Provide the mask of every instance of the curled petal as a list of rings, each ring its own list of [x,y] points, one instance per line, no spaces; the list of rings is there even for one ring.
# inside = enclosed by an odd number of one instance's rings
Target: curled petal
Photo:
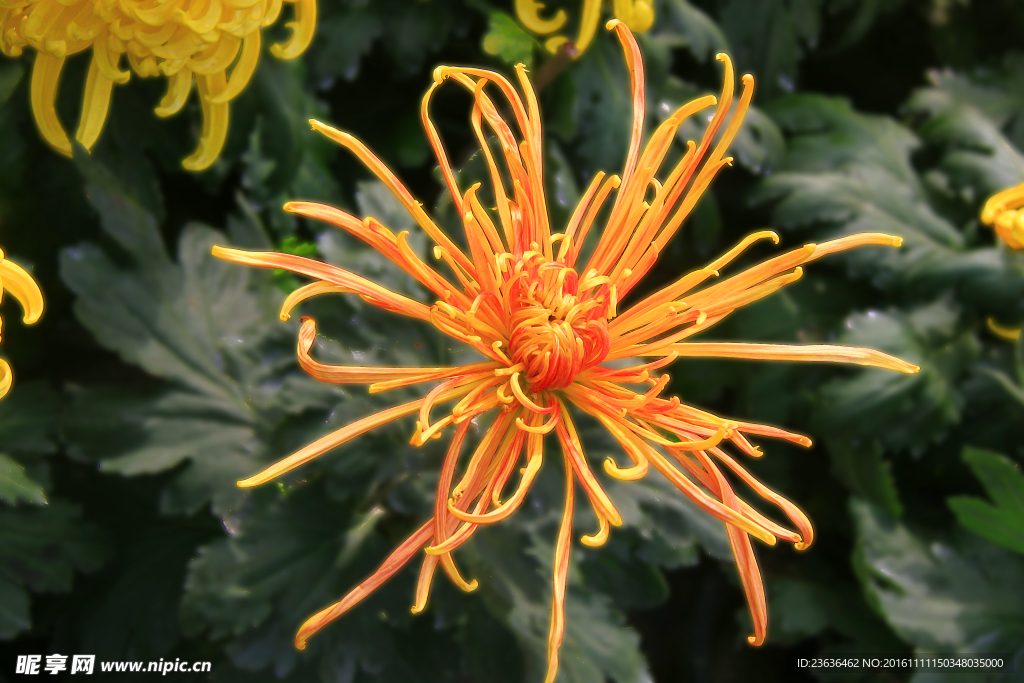
[[[168,77],[168,90],[160,104],[154,111],[158,117],[168,117],[178,112],[184,105],[190,93],[193,79],[191,71],[185,67]]]
[[[537,0],[515,0],[515,7],[516,14],[522,24],[529,30],[539,35],[545,35],[559,30],[567,21],[567,16],[564,10],[560,9],[550,18],[544,20],[539,13],[545,9],[545,5]]]
[[[286,60],[294,59],[303,53],[308,47],[312,41],[315,29],[317,11],[316,0],[294,0],[295,14],[295,21],[286,24],[292,31],[290,38],[284,43],[271,46],[270,50],[275,57]]]
[[[42,136],[54,149],[68,157],[72,156],[71,143],[57,116],[56,107],[56,99],[58,83],[64,61],[64,57],[58,58],[44,52],[37,52],[33,65],[31,85],[31,103],[34,116]]]
[[[13,381],[13,374],[9,364],[1,358],[0,360],[0,398],[3,398],[9,391]]]
[[[86,82],[84,101],[79,127],[75,137],[87,150],[91,150],[99,136],[108,113],[112,89],[114,82],[100,69],[98,60],[95,56],[91,62]]]
[[[580,55],[589,45],[596,33],[600,21],[601,7],[602,3],[601,0],[583,0],[583,7],[580,24],[580,30],[574,47]]]
[[[610,522],[603,516],[598,513],[599,528],[598,532],[592,535],[585,535],[580,538],[581,543],[589,547],[598,547],[607,542],[610,532]]]
[[[408,367],[395,368],[383,367],[335,366],[320,363],[311,357],[309,352],[316,337],[316,324],[312,318],[305,318],[300,329],[297,346],[297,354],[300,366],[312,376],[320,381],[338,384],[365,384],[387,380],[413,380],[407,383],[415,383],[449,377],[458,374],[463,374],[475,366],[450,368]]]
[[[207,169],[219,156],[227,136],[229,111],[228,104],[215,104],[211,99],[223,91],[227,85],[224,72],[211,75],[197,75],[197,85],[203,112],[203,128],[198,147],[194,153],[181,162],[185,170],[198,171]]]
[[[0,251],[0,300],[2,300],[2,291],[6,290],[18,300],[24,310],[23,323],[28,324],[34,324],[40,317],[44,308],[44,303],[41,291],[38,285],[27,271],[11,261],[4,258]]]
[[[452,501],[448,501],[448,508],[450,513],[462,521],[474,524],[492,524],[504,520],[516,511],[523,501],[542,464],[542,454],[538,451],[528,462],[519,486],[511,497],[504,503],[488,513],[477,515],[464,512],[457,509]]]
[[[227,85],[223,92],[211,98],[211,102],[215,104],[221,104],[229,102],[239,95],[248,83],[255,72],[260,53],[261,43],[261,33],[256,31],[246,37],[242,42],[240,55],[236,64],[232,69]]]

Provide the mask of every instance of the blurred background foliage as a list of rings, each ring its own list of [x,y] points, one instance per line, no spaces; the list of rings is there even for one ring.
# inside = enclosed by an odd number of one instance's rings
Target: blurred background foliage
[[[3,351],[18,375],[0,413],[0,680],[13,676],[15,654],[92,653],[104,660],[211,659],[215,681],[519,682],[539,680],[546,643],[551,549],[561,505],[560,471],[551,463],[534,488],[532,504],[459,552],[481,589],[465,596],[441,581],[425,614],[410,616],[413,578],[407,571],[297,653],[291,639],[300,621],[359,582],[430,510],[441,452],[408,446],[406,427],[381,430],[315,461],[280,483],[242,492],[234,481],[378,405],[378,397],[318,383],[300,371],[293,355],[297,323],[275,317],[291,277],[239,268],[208,256],[215,241],[314,255],[420,295],[379,256],[325,225],[302,222],[279,209],[287,199],[312,199],[377,217],[397,233],[412,221],[357,161],[308,129],[313,116],[364,138],[428,206],[450,214],[419,120],[419,102],[437,63],[475,64],[505,70],[522,60],[543,76],[551,211],[561,221],[595,171],[621,169],[631,124],[627,74],[618,47],[603,30],[582,57],[559,72],[502,0],[320,0],[316,42],[293,64],[263,58],[249,88],[232,105],[232,127],[224,154],[208,173],[189,175],[178,165],[194,144],[197,110],[162,122],[152,116],[162,85],[137,79],[116,91],[108,124],[93,154],[64,159],[41,144],[29,110],[29,58],[0,60],[0,245],[40,281],[48,300],[44,320],[26,329],[6,301]],[[809,452],[772,442],[753,471],[807,510],[819,535],[809,552],[760,548],[771,612],[768,643],[748,648],[746,613],[722,528],[657,479],[607,485],[627,523],[602,550],[574,549],[560,681],[904,681],[905,671],[797,671],[795,658],[846,653],[995,652],[1017,657],[1016,674],[917,674],[914,682],[1024,680],[1024,347],[988,332],[988,317],[1010,327],[1024,324],[1024,253],[1010,253],[976,218],[986,197],[1024,179],[1024,6],[1014,0],[658,0],[655,28],[643,36],[650,126],[693,95],[719,90],[715,52],[727,51],[759,81],[755,107],[733,149],[737,164],[723,173],[646,285],[655,286],[705,262],[752,230],[773,225],[788,247],[863,230],[902,235],[902,250],[867,249],[814,264],[803,280],[715,328],[714,338],[809,343],[831,341],[879,348],[921,365],[916,377],[869,370],[691,359],[676,361],[670,391],[703,408],[806,432],[817,442]],[[349,296],[311,302],[319,323],[318,355],[335,362],[446,363],[461,352],[425,329],[381,314]],[[436,97],[434,118],[463,174],[477,173],[466,98],[452,89]],[[66,75],[57,110],[72,121],[84,78]],[[583,425],[590,458],[613,448],[600,429]],[[88,57],[78,56],[65,69],[84,73]],[[680,131],[681,142],[701,133],[694,123]],[[576,1],[550,2],[577,17]]]

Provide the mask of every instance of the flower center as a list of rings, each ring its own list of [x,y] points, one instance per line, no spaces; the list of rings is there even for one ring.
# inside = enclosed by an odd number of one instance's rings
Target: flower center
[[[512,271],[513,282],[510,289],[511,327],[510,349],[512,362],[526,366],[522,372],[529,390],[536,392],[567,387],[580,372],[601,362],[609,352],[610,340],[606,318],[608,307],[605,297],[591,295],[602,286],[608,278],[592,278],[581,284],[575,270],[559,262],[549,261],[535,252],[527,252]]]

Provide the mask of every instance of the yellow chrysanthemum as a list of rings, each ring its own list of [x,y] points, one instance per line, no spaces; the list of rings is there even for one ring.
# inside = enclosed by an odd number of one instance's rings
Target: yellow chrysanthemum
[[[203,128],[197,150],[182,162],[185,168],[195,172],[209,167],[220,154],[228,131],[229,102],[241,92],[254,73],[261,50],[260,29],[276,22],[284,1],[295,5],[295,21],[288,24],[293,33],[287,43],[271,46],[272,55],[289,60],[301,54],[312,40],[316,18],[316,0],[0,0],[0,51],[9,56],[19,56],[27,45],[36,50],[31,83],[31,106],[43,138],[56,150],[70,157],[72,146],[57,116],[55,106],[59,77],[66,58],[92,47],[93,54],[85,86],[84,102],[76,139],[89,150],[96,143],[106,118],[113,85],[127,83],[131,71],[121,69],[121,57],[126,55],[130,68],[141,77],[167,76],[169,80],[167,93],[154,112],[165,118],[179,111],[188,99],[194,77],[203,110]]]
[[[538,35],[544,36],[555,33],[564,28],[568,20],[566,12],[560,9],[548,19],[540,16],[545,9],[545,4],[537,0],[515,0],[516,15],[525,28]],[[635,33],[647,32],[654,23],[655,13],[653,0],[613,0],[613,15]],[[582,10],[577,38],[571,43],[577,56],[586,50],[596,33],[600,20],[602,0],[582,0]],[[571,39],[567,35],[559,34],[546,39],[545,48],[553,54]]]
[[[992,226],[996,233],[1011,249],[1018,250],[1024,249],[1024,183],[1017,186],[1004,190],[992,196],[984,205],[981,215],[981,221],[986,225]]]
[[[406,232],[393,233],[373,217],[360,219],[336,208],[308,202],[289,202],[285,210],[334,224],[375,248],[432,293],[433,305],[406,297],[343,269],[298,256],[213,247],[214,255],[240,264],[288,270],[314,279],[285,299],[282,319],[301,301],[325,293],[356,294],[370,304],[428,323],[479,352],[481,362],[460,367],[356,367],[321,364],[309,354],[316,337],[316,321],[304,317],[297,348],[300,365],[316,379],[341,384],[368,384],[371,393],[428,382],[439,382],[425,396],[353,422],[238,484],[249,487],[265,483],[369,431],[406,416],[418,415],[411,443],[421,445],[451,426],[454,434],[440,473],[433,515],[386,559],[378,570],[337,603],[310,617],[295,637],[300,649],[313,633],[352,608],[423,550],[425,554],[412,612],[425,608],[433,575],[439,566],[464,591],[477,586],[461,577],[452,553],[479,529],[507,518],[521,506],[546,457],[545,434],[559,445],[566,475],[565,506],[554,554],[553,591],[546,681],[554,681],[564,629],[564,605],[577,482],[593,509],[599,528],[580,542],[600,547],[623,518],[596,477],[576,431],[574,414],[586,413],[608,429],[630,462],[624,467],[609,459],[602,464],[608,476],[631,482],[655,469],[696,504],[725,523],[753,620],[755,645],[764,641],[767,625],[765,595],[750,536],[772,546],[780,539],[805,549],[814,538],[810,521],[795,505],[754,478],[724,446],[755,458],[762,454],[747,436],[776,437],[809,447],[810,439],[778,428],[719,417],[662,394],[671,378],[658,372],[679,357],[697,357],[850,363],[913,373],[917,367],[875,350],[836,346],[690,342],[689,338],[801,277],[803,264],[858,246],[899,246],[900,238],[870,232],[801,247],[718,280],[722,271],[753,243],[779,237],[768,231],[753,234],[718,259],[623,308],[620,303],[649,272],[719,170],[732,162],[726,154],[753,96],[753,77],[744,75],[742,93],[735,108],[732,61],[720,54],[726,72],[721,97],[704,96],[679,108],[641,145],[645,115],[644,70],[637,42],[622,21],[608,22],[622,44],[630,74],[635,117],[623,176],[597,174],[562,232],[553,232],[544,189],[544,150],[538,99],[522,65],[516,68],[521,91],[499,73],[476,68],[439,67],[420,108],[424,126],[466,234],[460,247],[433,221],[393,173],[359,139],[314,121],[312,126],[355,154],[393,193],[436,244],[432,253],[451,273],[446,277],[411,250]],[[495,208],[484,207],[479,183],[462,191],[428,111],[432,94],[447,79],[465,88],[475,98],[470,121],[488,167]],[[692,141],[672,170],[657,177],[684,120],[717,105],[700,145]],[[777,523],[738,496],[735,480],[781,512],[790,526]],[[435,406],[455,402],[439,420],[430,415]],[[600,234],[593,228],[615,192]],[[478,441],[469,435],[472,422],[482,427]],[[506,489],[516,471],[521,477],[513,492]],[[501,146],[497,155],[488,143],[492,135]]]
[[[0,248],[0,303],[2,303],[4,291],[10,292],[20,303],[24,311],[23,321],[27,324],[35,323],[42,314],[44,305],[41,291],[36,283],[26,271],[16,264],[5,259],[4,252]],[[9,364],[0,358],[0,398],[4,397],[10,389],[13,379],[13,374]],[[0,329],[2,329],[2,319],[0,319]]]

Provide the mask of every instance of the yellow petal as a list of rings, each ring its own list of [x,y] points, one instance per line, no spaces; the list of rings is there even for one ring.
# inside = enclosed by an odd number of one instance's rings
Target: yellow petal
[[[2,359],[0,359],[0,398],[2,398],[9,392],[13,379],[13,375],[10,367],[8,363]]]
[[[98,59],[94,56],[91,62],[86,82],[84,100],[80,123],[75,137],[87,150],[91,150],[102,130],[109,108],[113,82],[101,69]]]
[[[575,45],[580,54],[583,52],[592,40],[597,30],[600,18],[601,8],[601,0],[584,0],[584,7],[581,20],[579,37],[577,39]]]
[[[620,19],[633,33],[643,33],[650,29],[654,22],[655,12],[652,0],[614,0],[613,10],[616,18]]]
[[[215,104],[223,104],[229,102],[239,95],[248,83],[256,69],[260,53],[261,43],[261,33],[257,31],[243,39],[239,58],[232,70],[225,90],[220,94],[211,98],[211,102]]]
[[[287,60],[294,59],[300,55],[307,49],[313,38],[316,22],[316,0],[296,0],[295,5],[295,21],[286,23],[293,33],[287,42],[271,46],[271,53],[277,58]]]
[[[59,76],[64,63],[64,58],[57,58],[44,52],[38,52],[34,61],[31,84],[31,104],[34,116],[42,136],[54,149],[68,157],[72,156],[71,143],[58,118],[55,106]]]
[[[15,263],[5,259],[0,261],[0,284],[3,290],[9,291],[19,302],[24,310],[23,321],[27,324],[35,323],[40,317],[43,311],[44,305],[42,294],[37,284],[27,272]]]
[[[154,112],[158,117],[168,117],[178,112],[184,105],[190,93],[193,79],[192,72],[187,68],[183,68],[168,78],[168,91]]]
[[[540,12],[545,9],[545,5],[537,0],[516,0],[515,5],[516,14],[522,24],[529,30],[540,35],[544,35],[555,32],[567,22],[567,16],[564,10],[559,9],[552,18],[546,19],[540,18]]]
[[[212,103],[211,98],[221,94],[226,86],[226,75],[222,72],[211,76],[197,76],[197,82],[203,113],[203,129],[197,150],[182,162],[183,167],[190,171],[200,171],[210,167],[220,154],[227,136],[229,111],[229,105]]]

